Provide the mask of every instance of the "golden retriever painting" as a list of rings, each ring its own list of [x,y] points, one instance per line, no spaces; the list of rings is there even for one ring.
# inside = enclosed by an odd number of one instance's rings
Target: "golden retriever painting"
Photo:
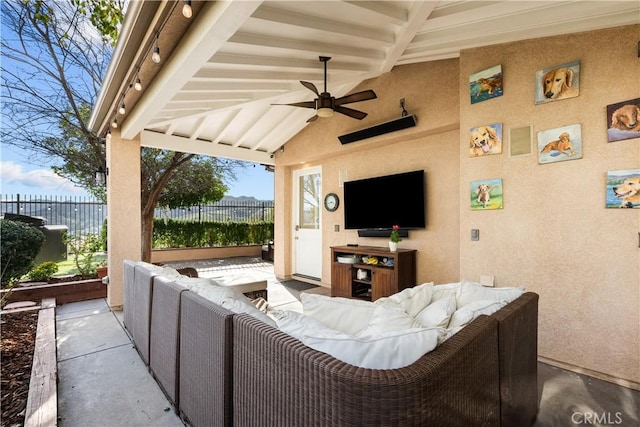
[[[552,129],[545,131],[538,132],[538,141],[539,163],[541,164],[582,158],[582,151],[581,128],[581,124],[578,124]]]
[[[565,64],[539,71],[536,75],[537,84],[536,91],[536,104],[547,103],[545,102],[567,99],[579,96],[579,84],[580,64],[579,60],[571,63]]]
[[[633,170],[611,171],[607,173],[607,208],[640,208],[640,169]]]
[[[477,157],[487,155],[502,153],[502,126],[501,122],[496,124],[486,125],[475,127],[470,130],[470,141],[469,145],[470,151],[470,157]]]
[[[552,141],[546,144],[544,148],[541,151],[541,153],[551,152],[552,150],[558,151],[569,156],[574,155],[575,153],[573,146],[570,140],[570,136],[568,132],[562,132],[559,136],[557,140]]]
[[[471,75],[469,79],[470,97],[471,104],[473,104],[503,95],[503,78],[501,65],[497,65],[487,69]]]
[[[624,139],[636,138],[640,137],[640,98],[638,98],[607,106],[608,122],[608,142]]]

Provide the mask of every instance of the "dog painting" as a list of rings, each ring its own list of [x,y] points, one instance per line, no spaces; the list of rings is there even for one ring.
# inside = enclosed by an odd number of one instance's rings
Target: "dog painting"
[[[493,124],[480,126],[470,129],[469,153],[470,157],[476,157],[494,154],[498,154],[502,153],[502,123]]]
[[[503,209],[503,200],[502,179],[493,179],[491,180],[473,181],[470,185],[471,210],[488,210]]]
[[[575,61],[570,63],[564,64],[541,70],[536,73],[536,80],[535,103],[539,104],[576,97],[579,95],[580,61]]]
[[[607,114],[608,142],[634,138],[640,138],[640,98],[636,98],[607,106]]]
[[[582,158],[582,151],[581,128],[579,124],[572,125],[543,131],[538,133],[538,159],[540,164],[562,161],[578,159]]]
[[[470,98],[471,104],[473,104],[503,95],[503,83],[502,68],[500,64],[493,67],[471,75],[469,80],[470,90]]]
[[[633,169],[631,170],[608,171],[607,176],[607,185],[606,208],[640,208],[640,169]]]

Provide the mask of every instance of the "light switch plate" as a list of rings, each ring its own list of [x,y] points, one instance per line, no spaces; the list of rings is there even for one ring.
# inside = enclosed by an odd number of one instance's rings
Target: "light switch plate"
[[[474,241],[479,241],[479,229],[472,229],[471,232],[471,240]]]

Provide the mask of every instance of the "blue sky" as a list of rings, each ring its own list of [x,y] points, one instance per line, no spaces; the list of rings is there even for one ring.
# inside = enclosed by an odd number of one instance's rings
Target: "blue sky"
[[[4,197],[9,194],[59,196],[80,196],[88,194],[81,188],[77,187],[71,182],[56,175],[51,168],[52,163],[44,163],[28,159],[32,153],[27,153],[15,146],[8,146],[0,141],[0,195]],[[274,173],[266,171],[262,165],[248,163],[248,167],[238,169],[236,173],[236,181],[226,183],[229,188],[227,195],[239,197],[244,196],[254,197],[259,200],[274,200]],[[3,43],[17,43],[17,37],[5,29],[2,33]],[[3,55],[2,60],[3,68],[11,69],[17,65]],[[0,128],[4,118],[0,115]],[[87,27],[87,31],[95,31],[91,28]],[[2,13],[6,12],[6,8],[2,8]]]
[[[67,180],[56,175],[51,169],[51,165],[43,164],[36,164],[24,160],[25,155],[15,148],[2,145],[0,152],[0,194],[4,197],[12,194],[58,196],[78,196],[87,195],[85,191]],[[238,197],[243,196],[252,196],[259,200],[274,200],[274,173],[266,171],[264,167],[258,164],[248,164],[248,168],[240,169],[236,172],[237,181],[228,183],[229,189],[227,195]]]

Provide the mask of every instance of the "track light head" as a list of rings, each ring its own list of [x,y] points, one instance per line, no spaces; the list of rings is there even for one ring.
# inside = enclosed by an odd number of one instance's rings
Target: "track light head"
[[[184,4],[182,9],[182,13],[185,18],[191,18],[193,13],[191,5],[191,0],[184,0]]]
[[[160,51],[160,49],[158,45],[156,44],[154,47],[152,57],[152,61],[157,64],[161,62]]]

